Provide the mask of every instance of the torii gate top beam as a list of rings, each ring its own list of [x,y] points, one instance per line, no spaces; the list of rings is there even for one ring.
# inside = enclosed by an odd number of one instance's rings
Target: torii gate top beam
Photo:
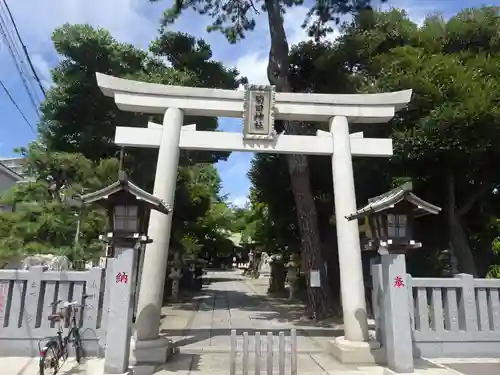
[[[114,98],[117,105],[121,110],[146,113],[163,113],[165,109],[173,107],[183,109],[186,115],[243,118],[244,91],[174,86],[141,82],[118,78],[96,72],[97,83],[105,95]],[[405,90],[388,93],[366,94],[322,94],[300,93],[276,93],[275,103],[276,109],[274,118],[284,120],[313,121],[327,121],[334,116],[346,116],[350,122],[363,123],[380,123],[390,121],[397,110],[405,107],[411,98],[412,90]]]

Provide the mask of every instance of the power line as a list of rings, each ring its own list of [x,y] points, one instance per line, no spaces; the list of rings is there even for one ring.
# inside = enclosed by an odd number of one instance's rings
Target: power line
[[[0,6],[0,33],[5,43],[14,62],[16,69],[17,70],[28,95],[35,111],[39,114],[38,109],[39,111],[38,99],[35,94],[37,90],[32,83],[34,77],[31,77],[31,74],[27,73],[26,70],[25,63],[21,57],[21,53],[19,52],[18,43],[17,44],[15,38],[8,25],[8,15],[4,6]]]
[[[14,105],[15,106],[17,110],[21,115],[32,131],[36,134],[36,132],[31,124],[21,109],[12,96],[7,88],[1,80],[0,81],[0,85],[8,97]]]
[[[36,112],[38,112],[38,105],[29,87],[29,83],[25,78],[25,74],[24,74],[22,65],[16,56],[16,51],[15,47],[9,39],[9,37],[5,27],[4,20],[2,19],[0,13],[0,33],[8,49],[10,54],[14,61],[16,69],[18,72],[21,79],[22,83],[25,88],[27,92],[31,102]]]
[[[35,79],[37,82],[45,98],[46,92],[36,71],[33,65],[32,61],[30,57],[27,49],[18,30],[16,23],[11,12],[8,4],[6,0],[2,0],[3,3],[8,13],[16,34],[19,40],[27,60]]]
[[[20,43],[16,43],[16,38],[15,34],[12,29],[12,27],[8,27],[9,16],[5,7],[0,5],[0,22],[2,23],[5,30],[6,36],[9,39],[16,56],[11,56],[18,61],[22,69],[31,89],[32,93],[34,94],[38,93],[37,87],[34,83],[35,79],[29,71],[26,71],[26,65],[21,56],[21,52],[18,50],[20,49],[18,45]],[[37,103],[39,96],[35,94]]]
[[[32,64],[26,48],[19,33],[11,12],[5,0],[0,3],[0,35],[8,49],[8,51],[11,56],[22,83],[37,114],[40,115],[39,111],[38,98],[36,94],[36,88],[33,84],[33,80],[37,81],[41,88],[44,95],[45,93]],[[0,86],[21,116],[32,131],[36,134],[36,131],[19,105],[9,91],[5,84],[0,79]],[[25,55],[30,67],[33,72],[33,77],[26,69],[26,63],[22,57],[22,53],[20,52],[19,43],[22,47]],[[12,23],[15,33],[14,34],[9,26],[9,18]],[[19,42],[16,41],[16,34]]]

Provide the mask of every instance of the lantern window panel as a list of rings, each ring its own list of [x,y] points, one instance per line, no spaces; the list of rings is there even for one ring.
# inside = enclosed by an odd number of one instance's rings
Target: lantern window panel
[[[388,238],[402,238],[406,237],[407,225],[407,216],[400,214],[387,214],[387,218]]]
[[[114,229],[118,231],[136,232],[138,229],[139,218],[138,215],[138,206],[134,205],[128,205],[130,206],[122,205],[118,205],[113,209],[115,209],[114,222]]]
[[[132,218],[116,217],[115,220],[115,230],[120,231],[134,232],[137,231],[138,223],[138,219],[136,218]]]
[[[122,205],[118,205],[114,207],[115,212],[115,216],[119,216],[121,217],[126,216],[127,208],[127,207]]]
[[[119,205],[115,206],[115,216],[118,217],[137,217],[138,215],[138,206],[136,205]]]

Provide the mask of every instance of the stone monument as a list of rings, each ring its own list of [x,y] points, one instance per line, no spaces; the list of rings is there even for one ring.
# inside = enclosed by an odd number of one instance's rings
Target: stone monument
[[[5,269],[17,269],[28,270],[32,267],[37,266],[42,266],[48,270],[59,271],[67,270],[71,269],[71,261],[65,256],[56,255],[52,254],[33,254],[35,255],[30,255],[21,260],[13,261],[9,262],[5,267]]]
[[[270,256],[265,252],[262,252],[258,269],[260,275],[264,277],[269,278],[271,274]]]
[[[270,258],[269,262],[271,270],[271,276],[268,291],[268,293],[276,293],[281,294],[285,293],[285,268],[283,260],[283,256],[280,254],[273,254]]]

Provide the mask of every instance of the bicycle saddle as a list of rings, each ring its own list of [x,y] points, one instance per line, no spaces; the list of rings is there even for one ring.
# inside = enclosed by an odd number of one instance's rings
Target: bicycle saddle
[[[51,314],[48,316],[48,320],[52,322],[55,322],[60,321],[64,319],[64,315],[62,313],[59,313],[55,314]]]
[[[69,307],[78,305],[80,304],[76,301],[66,301],[68,302],[64,302],[63,305],[65,307]]]

